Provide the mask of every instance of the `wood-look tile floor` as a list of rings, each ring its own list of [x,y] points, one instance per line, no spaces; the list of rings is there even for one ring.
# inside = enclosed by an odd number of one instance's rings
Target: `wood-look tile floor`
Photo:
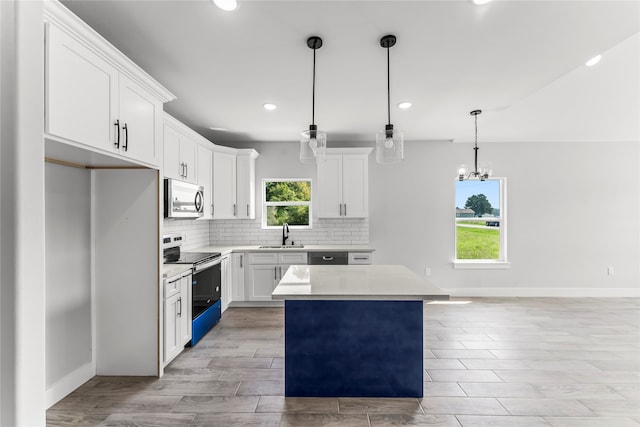
[[[283,310],[279,308],[231,308],[224,313],[222,321],[194,348],[188,348],[166,368],[164,378],[95,377],[47,411],[47,422],[49,426],[283,426],[342,426],[349,427],[404,426],[600,426],[607,427],[640,426],[640,299],[503,298],[499,299],[474,299],[468,305],[425,305],[425,386],[423,399],[283,398]]]

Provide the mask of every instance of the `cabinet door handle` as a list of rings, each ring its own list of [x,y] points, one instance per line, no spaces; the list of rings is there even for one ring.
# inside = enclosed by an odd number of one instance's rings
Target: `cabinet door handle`
[[[333,261],[334,259],[334,257],[332,256],[324,256],[322,257],[324,261]]]
[[[237,205],[235,204],[233,204],[233,216],[237,216]]]
[[[240,257],[240,268],[243,268],[243,254],[241,254]]]
[[[120,147],[120,128],[119,121],[117,118],[114,124],[115,128],[116,126],[117,134],[116,141],[114,144],[117,149],[121,148]]]
[[[340,203],[339,206],[339,216],[342,216],[342,203]]]
[[[274,281],[277,280],[277,267],[274,267]]]
[[[124,150],[125,152],[128,151],[128,127],[126,122],[123,127],[123,129],[125,132],[125,141],[123,145]]]
[[[247,217],[251,216],[249,214],[249,204],[247,204],[247,208],[246,210],[247,214],[246,212]]]
[[[364,256],[360,257],[353,257],[354,260],[366,260],[369,258],[367,257]]]
[[[344,207],[344,216],[347,216],[347,205],[345,202]]]
[[[213,205],[214,204],[211,204],[211,215],[212,217],[214,212]]]
[[[188,163],[185,163],[185,178],[189,177],[188,176]]]
[[[182,298],[180,298],[182,297],[178,298],[179,308],[177,315],[179,317],[181,317],[182,313]]]

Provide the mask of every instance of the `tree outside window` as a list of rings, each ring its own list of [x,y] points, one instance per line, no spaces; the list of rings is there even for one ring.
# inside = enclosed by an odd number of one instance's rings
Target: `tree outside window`
[[[285,179],[265,179],[263,182],[263,228],[275,228],[280,227],[285,223],[292,227],[305,228],[311,228],[311,180]]]

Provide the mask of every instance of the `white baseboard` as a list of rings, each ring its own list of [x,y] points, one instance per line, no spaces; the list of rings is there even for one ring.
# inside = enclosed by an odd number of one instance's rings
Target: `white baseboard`
[[[499,288],[458,288],[442,289],[452,297],[572,297],[576,298],[585,297],[625,297],[640,298],[640,288],[516,288],[501,287]]]
[[[86,382],[90,379],[95,376],[95,365],[90,362],[80,367],[54,383],[54,384],[45,391],[45,400],[46,408],[49,408]]]
[[[285,303],[281,300],[277,300],[273,301],[232,301],[228,307],[244,307],[242,308],[251,307],[283,307]]]

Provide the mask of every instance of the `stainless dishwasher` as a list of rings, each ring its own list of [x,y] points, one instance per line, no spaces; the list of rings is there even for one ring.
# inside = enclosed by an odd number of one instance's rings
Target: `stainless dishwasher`
[[[348,252],[326,251],[328,252],[308,252],[308,265],[348,265]]]

